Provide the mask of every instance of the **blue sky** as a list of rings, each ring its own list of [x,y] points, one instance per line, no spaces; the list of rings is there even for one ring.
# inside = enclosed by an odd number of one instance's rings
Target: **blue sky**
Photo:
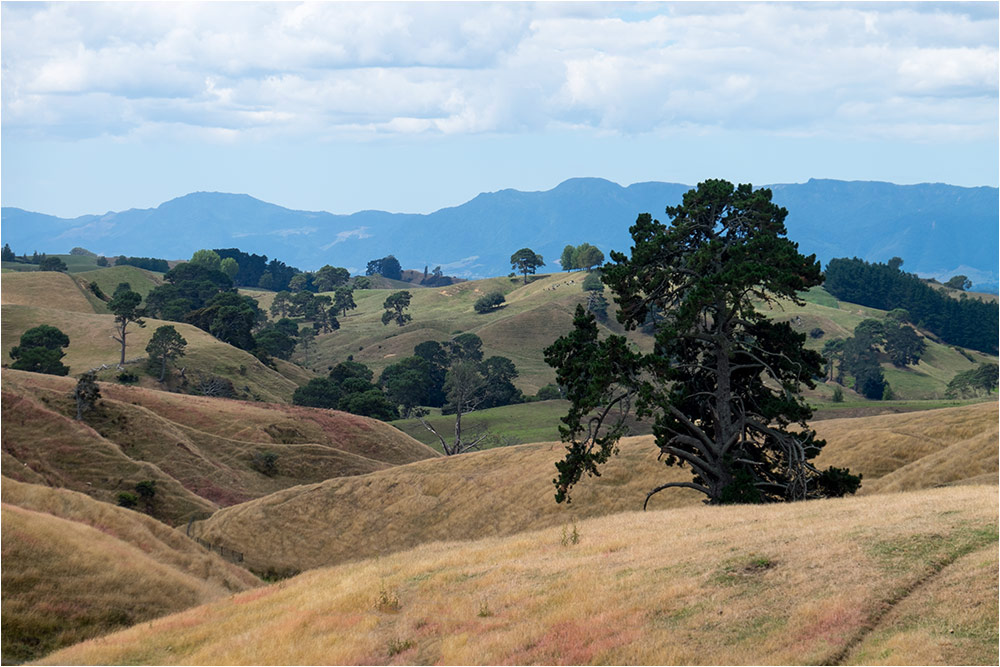
[[[425,213],[498,189],[544,190],[576,175],[604,177],[622,184],[654,180],[692,184],[713,177],[757,184],[799,182],[812,178],[998,185],[998,3],[207,3],[6,3],[2,4],[2,204],[66,217],[146,206],[199,190],[245,193],[290,208],[348,213],[368,208]]]

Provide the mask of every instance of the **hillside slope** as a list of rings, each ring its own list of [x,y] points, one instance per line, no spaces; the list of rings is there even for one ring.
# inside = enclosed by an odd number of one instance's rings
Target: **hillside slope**
[[[647,492],[661,483],[690,480],[690,470],[667,467],[657,461],[657,451],[650,435],[623,439],[619,453],[601,469],[601,477],[586,479],[574,489],[570,506],[553,502],[554,463],[564,454],[562,443],[527,444],[431,460],[351,478],[332,479],[313,485],[292,488],[222,510],[191,528],[199,536],[244,552],[249,567],[256,570],[298,571],[396,551],[432,541],[507,535],[640,508]],[[862,493],[901,489],[896,480],[907,479],[903,488],[909,489],[964,482],[996,484],[999,461],[995,445],[990,451],[983,443],[996,440],[998,408],[994,402],[972,406],[870,418],[824,420],[815,427],[828,444],[816,463],[822,468],[833,465],[864,474]],[[704,496],[688,489],[669,489],[651,498],[650,509],[698,505]],[[927,461],[935,461],[941,469],[919,474],[910,473],[927,467]],[[964,464],[940,465],[945,453]]]
[[[610,516],[579,522],[574,537],[558,528],[478,541],[429,544],[413,550],[308,573],[288,581],[78,645],[46,657],[44,664],[827,664],[876,659],[899,664],[992,664],[997,652],[997,486],[985,486],[767,506],[698,507]],[[954,592],[940,584],[958,579],[962,585]],[[910,598],[934,605],[914,609]]]
[[[74,379],[8,370],[3,370],[3,473],[20,480],[68,488],[114,503],[119,492],[131,491],[137,482],[153,479],[158,485],[152,514],[173,525],[223,506],[262,496],[293,485],[364,473],[438,456],[434,451],[380,421],[333,411],[183,395],[100,382],[102,397],[99,409],[88,415],[85,422],[76,422],[72,395]],[[260,457],[268,453],[276,455],[273,470],[262,466]]]
[[[4,664],[33,659],[70,644],[259,586],[261,582],[243,569],[232,564],[156,520],[139,513],[96,501],[80,493],[19,482],[4,476],[2,485],[3,517],[2,631]]]

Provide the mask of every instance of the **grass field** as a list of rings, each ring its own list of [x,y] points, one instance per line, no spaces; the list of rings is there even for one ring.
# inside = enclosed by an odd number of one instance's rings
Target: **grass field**
[[[3,508],[2,647],[5,664],[33,659],[70,644],[259,586],[261,582],[246,571],[226,561],[158,521],[134,511],[99,502],[76,492],[19,482],[5,477],[2,486]]]
[[[848,664],[879,662],[898,664],[993,664],[997,655],[997,486],[976,486],[772,506],[698,507],[600,517],[513,536],[427,544],[416,549],[317,571],[65,649],[47,657],[42,664]]]
[[[557,505],[553,499],[554,463],[565,455],[561,442],[526,444],[419,462],[355,477],[331,480],[286,491],[223,509],[193,528],[201,536],[245,552],[250,566],[257,570],[297,571],[390,552],[434,540],[463,539],[510,534],[557,525],[573,520],[639,509],[649,489],[666,482],[691,480],[689,470],[667,467],[656,460],[658,452],[650,435],[623,439],[618,453],[602,469],[600,478],[587,478],[574,489],[571,505]],[[816,461],[821,470],[833,464],[864,475],[862,493],[962,483],[997,483],[997,403],[986,403],[964,407],[872,417],[822,420],[814,425],[828,444]],[[651,498],[652,509],[698,505],[704,496],[688,489],[670,489]],[[283,525],[296,525],[295,536],[282,533]]]

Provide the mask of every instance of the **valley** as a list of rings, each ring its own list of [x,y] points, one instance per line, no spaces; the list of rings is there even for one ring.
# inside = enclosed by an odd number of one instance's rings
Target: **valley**
[[[105,299],[124,281],[144,298],[164,282],[163,274],[131,266],[98,267],[78,258],[69,272],[3,272],[2,339],[13,341],[45,323],[66,333],[68,377],[2,369],[2,451],[5,566],[3,581],[4,662],[116,663],[594,663],[797,662],[871,663],[875,654],[903,662],[980,661],[996,646],[996,507],[998,420],[996,397],[946,396],[954,376],[997,361],[996,355],[958,348],[915,326],[926,347],[918,362],[898,367],[883,355],[879,362],[894,396],[874,401],[827,378],[803,393],[816,415],[810,424],[827,443],[815,465],[847,468],[863,477],[858,497],[776,506],[703,507],[700,493],[674,488],[659,494],[639,513],[649,488],[690,478],[690,472],[658,462],[650,423],[637,419],[599,476],[581,480],[569,505],[553,502],[553,465],[566,452],[557,429],[571,402],[549,394],[557,380],[542,351],[572,326],[574,309],[589,302],[582,271],[472,280],[439,287],[415,287],[378,278],[369,289],[354,289],[355,308],[340,316],[338,328],[267,362],[190,324],[150,318],[129,331],[126,367],[136,377],[121,381],[113,315]],[[480,340],[483,357],[505,356],[518,371],[512,383],[528,401],[465,413],[465,428],[493,434],[477,452],[443,457],[438,439],[415,417],[387,422],[339,411],[292,405],[295,390],[346,361],[364,364],[376,377],[427,341],[445,344],[468,333]],[[762,312],[806,336],[807,350],[850,339],[862,321],[890,322],[889,312],[837,300],[820,286],[799,295],[803,303],[757,304]],[[161,384],[142,353],[158,327],[170,324],[188,343]],[[94,411],[78,422],[73,394],[78,376],[95,368],[101,397]],[[613,302],[598,327],[602,335],[622,334],[634,350],[652,351],[653,336],[620,326]],[[382,324],[383,300],[400,289],[410,289],[412,319],[403,326]],[[422,419],[446,438],[454,437],[455,416],[432,406]],[[230,398],[197,394],[211,378],[233,387]],[[276,292],[240,288],[268,314]],[[504,295],[502,307],[477,313],[474,303],[489,292]],[[977,604],[973,615],[958,598]]]

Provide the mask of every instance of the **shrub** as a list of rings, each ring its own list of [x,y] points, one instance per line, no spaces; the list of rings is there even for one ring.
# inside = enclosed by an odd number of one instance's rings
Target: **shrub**
[[[88,287],[93,294],[98,298],[105,302],[110,300],[108,296],[104,293],[98,284],[94,281],[89,283]]]
[[[814,339],[818,339],[825,335],[825,331],[821,328],[817,327],[812,329],[809,333],[810,337]]]
[[[119,383],[126,384],[133,384],[139,382],[139,376],[132,372],[127,370],[123,370],[123,371],[116,375],[116,379]]]
[[[117,504],[122,507],[132,509],[138,504],[138,497],[136,494],[129,492],[120,492],[117,497]]]
[[[492,292],[478,299],[474,306],[474,310],[478,313],[483,314],[491,312],[501,307],[505,301],[503,294],[498,292]]]
[[[274,476],[277,472],[277,466],[278,454],[269,451],[267,452],[253,452],[251,464],[254,469],[263,474],[270,477]]]
[[[840,386],[836,386],[833,392],[832,401],[836,403],[840,403],[844,401],[844,394],[842,389]]]
[[[547,400],[558,399],[562,397],[561,391],[557,385],[553,384],[547,384],[538,390],[536,397],[539,400]]]

